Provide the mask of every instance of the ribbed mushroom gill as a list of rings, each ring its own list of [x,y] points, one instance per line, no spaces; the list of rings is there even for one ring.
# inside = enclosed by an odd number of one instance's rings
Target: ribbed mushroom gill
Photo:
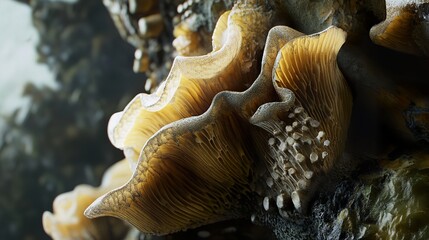
[[[258,151],[259,158],[265,159],[266,171],[260,171],[261,184],[269,188],[255,186],[255,190],[264,198],[264,208],[269,209],[269,199],[276,198],[282,215],[285,201],[291,200],[297,210],[304,211],[317,185],[316,179],[322,174],[328,173],[342,153],[349,123],[352,102],[351,93],[336,63],[336,57],[340,48],[345,41],[346,33],[338,28],[332,27],[322,32],[312,35],[295,38],[286,44],[279,52],[273,70],[273,83],[280,102],[269,102],[260,106],[250,119],[250,123],[259,127],[265,131],[253,131],[254,143]],[[266,189],[261,191],[257,189]]]
[[[427,33],[429,26],[429,11],[429,1],[425,0],[400,1],[386,0],[386,11],[387,15],[384,21],[372,27],[370,31],[370,36],[373,42],[379,45],[398,51],[410,54],[419,55],[429,55],[429,37]]]
[[[308,116],[320,123],[320,128],[325,134],[324,138],[330,141],[329,147],[327,151],[328,155],[328,160],[324,162],[324,167],[330,168],[333,162],[343,150],[344,145],[351,113],[352,101],[351,93],[347,84],[337,65],[336,58],[339,50],[345,41],[346,33],[338,28],[331,28],[316,36],[308,36],[295,39],[285,46],[281,51],[275,69],[275,86],[277,89],[282,88],[290,89],[294,94],[298,103],[307,112]]]
[[[271,77],[271,71],[273,64],[275,69],[297,48],[306,48],[319,44],[329,44],[324,51],[314,53],[315,55],[328,56],[326,61],[334,61],[326,66],[336,68],[335,56],[346,35],[339,29],[333,28],[317,36],[311,36],[312,40],[307,42],[307,37],[300,37],[286,44],[274,64],[274,57],[281,45],[302,34],[281,26],[270,32],[263,60],[261,73],[251,88],[241,93],[223,92],[216,96],[209,110],[202,115],[183,119],[172,123],[164,127],[149,139],[142,151],[139,164],[131,180],[124,186],[101,197],[88,208],[85,213],[88,217],[115,216],[126,220],[143,232],[158,234],[165,234],[209,223],[241,216],[247,213],[246,208],[252,205],[249,195],[254,189],[254,180],[256,176],[253,171],[258,161],[269,161],[265,156],[272,153],[270,144],[254,147],[262,139],[272,136],[272,132],[265,133],[262,138],[253,132],[261,133],[256,126],[260,126],[258,120],[271,119],[278,121],[278,116],[270,114],[274,111],[294,111],[295,96],[290,90],[277,87],[278,98],[272,96],[275,94]],[[305,198],[302,185],[292,185],[293,189],[287,191],[289,198],[298,199],[294,195],[299,194],[298,202]],[[322,86],[329,84],[339,84],[334,80],[316,79],[325,82]],[[337,121],[335,113],[329,112],[328,117]],[[348,104],[335,100],[326,104]],[[249,120],[250,115],[254,112],[257,105],[262,105]],[[312,68],[306,65],[300,71],[308,71]],[[297,173],[309,179],[307,172],[301,174],[297,168]],[[287,108],[270,107],[279,105],[289,106]],[[343,96],[340,92],[334,92],[340,96],[329,96],[334,98]],[[330,39],[336,36],[341,40],[334,41]],[[316,92],[324,97],[326,92]],[[278,191],[286,189],[291,186],[285,186]],[[280,99],[280,102],[266,102]],[[319,169],[309,169],[317,173]],[[312,139],[315,145],[320,146],[316,141]],[[346,131],[344,126],[339,132]],[[292,181],[286,173],[285,177]],[[328,78],[333,76],[329,75],[323,76]],[[279,158],[273,154],[272,158]],[[349,90],[340,88],[336,90]],[[289,49],[289,44],[294,47]]]
[[[144,232],[159,234],[164,234],[225,219],[237,217],[242,212],[236,209],[242,199],[248,197],[251,162],[247,148],[249,137],[244,137],[246,133],[236,114],[226,115],[224,110],[229,108],[223,103],[215,104],[206,115],[193,118],[188,117],[201,114],[210,106],[214,95],[223,90],[243,90],[253,82],[256,71],[258,53],[262,48],[270,23],[270,12],[251,4],[236,4],[229,16],[227,25],[224,21],[226,17],[222,17],[214,34],[214,52],[202,57],[176,58],[169,76],[166,81],[154,95],[145,95],[148,101],[142,101],[139,96],[129,104],[125,111],[112,117],[110,133],[111,140],[118,147],[132,147],[135,152],[141,151],[139,163],[131,180],[124,186],[107,194],[96,201],[87,209],[86,216],[93,217],[109,215],[125,219]],[[225,30],[219,29],[228,26]]]
[[[248,181],[251,175],[252,162],[249,156],[246,131],[234,115],[228,115],[221,113],[222,109],[220,105],[215,114],[216,118],[205,118],[204,121],[193,122],[183,121],[166,128],[149,140],[142,153],[140,163],[132,179],[123,187],[109,193],[92,204],[85,213],[88,217],[113,216],[125,219],[135,226],[141,231],[150,233],[163,234],[174,232],[193,227],[230,218],[238,217],[240,212],[237,206],[244,201],[250,191]]]
[[[104,196],[92,204],[85,213],[90,217],[95,217],[107,215],[114,216],[127,220],[143,232],[162,234],[173,232],[213,222],[237,217],[244,213],[243,208],[249,207],[248,195],[253,176],[252,171],[255,155],[251,140],[247,118],[251,112],[256,110],[255,106],[267,101],[275,94],[271,79],[271,70],[278,51],[282,45],[295,36],[302,34],[286,27],[275,27],[268,35],[262,65],[263,70],[251,88],[242,93],[230,92],[222,92],[214,100],[209,110],[201,116],[193,117],[174,122],[160,130],[151,138],[143,149],[140,162],[132,179],[124,186]]]
[[[395,16],[388,15],[389,19],[378,25],[374,26],[371,30],[371,36],[373,41],[377,44],[393,49],[402,49],[402,51],[413,53],[414,52],[415,44],[413,41],[409,41],[412,31],[413,17],[413,13],[408,10],[412,9],[405,9],[403,10],[398,10],[400,13]]]
[[[256,6],[241,4],[237,4],[230,13],[225,13],[221,18],[213,36],[213,43],[214,51],[204,56],[190,57],[176,57],[169,75],[166,80],[155,93],[150,95],[142,94],[133,99],[123,112],[113,115],[109,123],[109,138],[116,147],[124,149],[127,158],[136,163],[140,151],[148,139],[163,126],[180,119],[201,114],[208,109],[215,94],[224,90],[242,91],[253,82],[257,69],[256,60],[262,49],[264,40],[270,25],[270,13],[262,8],[251,8]],[[259,24],[251,24],[258,20]],[[227,24],[224,19],[228,19]]]

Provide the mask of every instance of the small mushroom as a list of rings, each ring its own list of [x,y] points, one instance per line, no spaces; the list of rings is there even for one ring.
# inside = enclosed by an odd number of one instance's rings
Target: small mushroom
[[[164,28],[163,22],[161,14],[157,13],[158,14],[155,14],[143,17],[138,20],[138,27],[139,33],[142,37],[149,38],[153,38],[159,36],[162,31]]]
[[[127,1],[113,0],[103,0],[103,3],[109,11],[110,14],[122,38],[126,40],[136,48],[141,48],[144,44],[145,39],[148,37],[156,36],[163,27],[163,24],[160,20],[158,1],[152,0],[143,1],[131,0]],[[139,19],[143,18],[144,31],[139,30]]]
[[[386,19],[382,22],[372,27],[370,31],[370,36],[373,42],[379,45],[398,51],[421,56],[424,55],[429,56],[429,1],[425,0],[411,0],[413,1],[403,0],[398,1],[394,0],[386,0]]]
[[[131,175],[128,164],[126,160],[122,160],[111,167],[104,174],[101,186],[97,188],[87,185],[78,185],[73,191],[61,194],[55,198],[53,205],[53,213],[47,211],[43,213],[43,227],[46,233],[56,240],[79,239],[114,239],[125,235],[129,227],[119,220],[111,218],[97,219],[94,220],[86,218],[83,213],[86,208],[97,198],[103,194],[125,183]]]
[[[147,51],[144,49],[136,49],[134,56],[133,71],[136,72],[144,72],[148,70],[149,68],[149,57]],[[148,80],[147,82],[149,82]]]

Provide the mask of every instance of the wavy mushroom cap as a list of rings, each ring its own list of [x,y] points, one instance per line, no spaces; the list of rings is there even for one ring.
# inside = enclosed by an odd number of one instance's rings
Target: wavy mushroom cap
[[[281,50],[277,60],[274,72],[275,87],[279,94],[285,87],[294,93],[297,102],[293,114],[287,117],[291,119],[303,117],[303,124],[307,123],[308,128],[316,130],[313,135],[326,146],[328,155],[323,166],[330,169],[332,162],[336,160],[343,150],[350,118],[352,106],[352,97],[351,92],[344,77],[339,69],[336,61],[338,53],[346,38],[346,33],[339,28],[332,27],[320,33],[295,39],[286,45]],[[293,126],[293,128],[301,127],[301,132],[303,126]]]
[[[265,50],[261,73],[251,88],[241,93],[223,92],[216,96],[209,110],[201,116],[187,118],[172,123],[164,127],[149,139],[142,152],[139,164],[131,180],[121,188],[112,191],[97,199],[85,212],[88,217],[113,216],[126,220],[143,232],[155,234],[166,234],[209,223],[242,216],[249,213],[248,207],[253,204],[251,195],[257,190],[254,184],[259,176],[254,170],[260,159],[270,165],[268,171],[278,187],[274,191],[283,198],[277,198],[279,209],[284,207],[283,202],[289,199],[299,211],[311,195],[304,195],[310,186],[312,177],[322,172],[327,172],[340,153],[345,135],[351,108],[351,95],[336,65],[336,54],[345,40],[345,33],[339,29],[333,28],[316,35],[299,37],[287,43],[290,39],[302,34],[288,30],[294,35],[281,39],[282,27],[270,32]],[[293,75],[299,79],[284,78],[275,72],[294,71],[282,62],[287,61],[294,66],[295,59],[289,59],[292,52],[298,54],[294,57],[307,56],[309,62]],[[319,95],[309,97],[298,91],[293,92],[278,83],[280,78],[286,85],[289,80],[302,81],[317,87],[317,92],[310,89],[304,89],[305,93]],[[326,101],[327,113],[321,114],[309,104]],[[326,126],[339,128],[326,130],[326,135],[334,137],[332,146],[321,132]],[[327,67],[324,73],[314,71],[320,66]],[[292,123],[281,129],[275,129],[282,125],[281,121]],[[274,61],[274,56],[285,42],[286,44]],[[263,146],[257,143],[266,138],[268,143]],[[275,85],[270,75],[273,64]],[[309,116],[328,118],[318,121]],[[263,133],[255,126],[259,126],[266,131]],[[299,105],[300,101],[310,102]],[[308,124],[307,129],[303,128],[304,124]]]
[[[139,164],[131,180],[124,186],[105,195],[98,199],[85,211],[85,215],[91,218],[103,216],[114,216],[128,221],[142,232],[154,234],[166,234],[210,223],[240,216],[240,212],[235,207],[246,201],[248,191],[248,180],[251,175],[252,162],[246,146],[245,130],[233,116],[223,115],[215,118],[201,120],[187,119],[173,123],[165,127],[149,140],[142,152]],[[217,109],[218,114],[222,113],[221,109]]]
[[[230,92],[222,92],[214,100],[208,111],[201,116],[188,118],[169,124],[154,135],[144,148],[136,172],[132,178],[126,185],[103,196],[96,201],[86,210],[85,214],[90,217],[107,216],[114,216],[126,220],[143,232],[159,234],[164,234],[178,231],[217,221],[239,217],[245,212],[250,203],[249,195],[253,174],[254,156],[247,118],[256,109],[255,105],[259,105],[273,96],[274,90],[272,86],[271,72],[274,61],[278,51],[283,44],[300,33],[286,27],[275,27],[269,32],[262,62],[262,72],[250,89],[242,93]]]
[[[54,239],[58,240],[86,239],[111,239],[115,236],[119,237],[124,235],[128,228],[124,223],[112,218],[107,218],[94,220],[86,218],[83,213],[86,208],[96,199],[103,194],[125,183],[131,175],[130,169],[126,160],[122,160],[109,168],[103,176],[103,180],[101,186],[97,188],[87,185],[79,185],[72,191],[61,194],[55,198],[53,205],[53,213],[47,211],[43,213],[43,226],[46,233]]]
[[[271,29],[268,34],[264,50],[264,54],[261,63],[261,71],[258,77],[250,88],[243,92],[239,93],[231,93],[225,94],[228,98],[228,99],[242,118],[249,119],[255,113],[259,106],[267,102],[277,101],[279,100],[276,94],[272,81],[272,71],[278,52],[285,44],[293,39],[304,35],[304,34],[289,27],[285,26],[276,26]]]
[[[266,131],[258,134],[263,143],[256,143],[261,157],[266,159],[269,175],[265,182],[271,190],[266,193],[267,203],[271,197],[277,198],[279,209],[283,208],[285,199],[291,198],[292,202],[297,210],[302,210],[311,196],[308,192],[313,192],[317,182],[317,176],[325,174],[329,172],[344,150],[344,146],[351,113],[352,97],[349,88],[336,63],[336,58],[339,50],[345,41],[346,33],[338,28],[332,27],[322,32],[312,35],[299,37],[287,43],[279,52],[273,70],[274,87],[281,101],[266,103],[259,108],[250,120],[252,124],[259,126]]]
[[[410,54],[419,55],[424,55],[429,56],[429,1],[425,0],[403,0],[399,1],[391,0],[386,0],[386,19],[382,22],[372,27],[370,31],[370,36],[373,42],[379,45],[398,51]]]
[[[270,12],[261,7],[249,4],[236,4],[230,13],[225,13],[216,26],[213,38],[213,51],[207,55],[194,57],[176,57],[171,70],[165,82],[160,86],[156,92],[150,95],[140,94],[131,101],[123,112],[114,114],[109,123],[108,131],[111,142],[118,148],[123,149],[127,158],[135,165],[139,154],[146,141],[157,131],[165,125],[183,118],[199,115],[208,109],[213,98],[218,92],[225,90],[242,91],[252,83],[256,74],[256,61],[258,54],[262,49],[266,34],[270,25]]]

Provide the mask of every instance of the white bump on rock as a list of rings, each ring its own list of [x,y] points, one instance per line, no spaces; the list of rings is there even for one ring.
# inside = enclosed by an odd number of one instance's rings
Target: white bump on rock
[[[285,151],[287,147],[286,142],[281,142],[279,146],[279,150],[284,152]]]
[[[305,156],[303,154],[299,153],[298,152],[295,156],[295,159],[300,163],[301,163],[305,160]]]
[[[326,158],[328,155],[329,154],[325,151],[323,152],[322,153],[322,159]]]
[[[313,126],[311,127],[316,128],[320,126],[320,124],[317,120],[311,119],[310,120],[310,126]]]
[[[279,209],[283,208],[284,206],[284,201],[283,194],[279,194],[276,199],[276,204]]]
[[[306,179],[311,179],[313,177],[314,173],[313,171],[306,171],[305,170],[304,175]]]
[[[292,134],[292,138],[295,140],[298,140],[301,136],[301,135],[295,132],[295,133]]]
[[[298,107],[296,108],[295,108],[294,112],[295,114],[299,114],[299,113],[303,112],[304,108],[302,107]]]
[[[317,137],[316,136],[317,140],[321,141],[320,140],[325,136],[325,132],[321,131],[319,131]]]
[[[296,121],[295,120],[292,124],[293,129],[294,128],[298,126],[298,122]]]
[[[317,153],[313,152],[310,154],[310,159],[311,163],[313,163],[317,161],[318,160],[318,156]]]
[[[266,196],[263,200],[263,206],[266,211],[270,210],[269,209],[269,198],[267,197]]]
[[[297,210],[300,210],[301,208],[301,202],[299,194],[297,191],[293,191],[291,195],[292,202],[294,206]]]
[[[293,147],[296,151],[299,146],[300,146],[299,143],[295,142],[294,141]]]
[[[179,13],[179,14],[183,12],[184,9],[182,4],[179,4],[177,8],[177,13]]]
[[[295,140],[291,137],[287,137],[287,139],[286,140],[289,145],[293,145],[295,142]]]
[[[270,177],[269,176],[266,180],[266,182],[267,186],[271,188],[272,187],[274,183],[272,178]]]
[[[268,144],[271,146],[273,146],[274,145],[276,141],[275,142],[275,138],[271,138],[268,140]]]
[[[323,146],[327,146],[326,147],[330,145],[330,141],[329,140],[325,140],[323,144],[325,145]]]
[[[306,180],[302,179],[300,180],[299,180],[297,184],[298,184],[298,188],[301,189],[306,189],[308,186],[308,182]]]

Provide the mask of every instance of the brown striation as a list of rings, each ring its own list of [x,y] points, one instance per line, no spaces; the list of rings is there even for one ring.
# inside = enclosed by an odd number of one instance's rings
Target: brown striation
[[[280,210],[284,207],[283,201],[291,200],[297,209],[302,210],[304,202],[312,197],[305,194],[313,188],[312,181],[320,173],[326,173],[339,157],[342,146],[347,126],[347,116],[351,102],[349,91],[342,78],[336,74],[336,54],[345,39],[345,32],[334,27],[315,35],[299,37],[303,34],[286,27],[276,27],[269,32],[263,58],[261,74],[249,89],[241,93],[224,91],[216,96],[207,112],[201,115],[182,119],[164,126],[148,140],[141,153],[138,165],[131,180],[123,186],[106,194],[95,201],[85,212],[87,217],[114,216],[126,220],[143,232],[157,234],[165,234],[222,220],[250,215],[256,193],[264,197],[264,208],[268,209],[265,199],[275,196],[283,196],[277,205]],[[309,50],[308,57],[314,61],[304,65],[296,75],[295,81],[304,81],[318,87],[318,91],[311,92],[316,95],[313,100],[326,101],[328,112],[323,115],[326,119],[317,120],[303,118],[305,113],[312,117],[317,111],[307,105],[297,106],[300,101],[305,101],[307,96],[298,91],[295,95],[291,90],[273,85],[272,73],[278,82],[277,69],[290,70],[282,65],[284,60],[295,66],[295,59],[286,57],[302,48]],[[298,131],[291,132],[288,127],[279,128],[277,132],[270,131],[283,124],[279,122],[286,117],[285,122],[298,120],[302,126],[307,119],[310,129],[302,130],[308,134],[299,139],[295,136]],[[313,72],[312,64],[321,63],[326,67],[327,75],[314,75],[315,79],[306,77],[309,70]],[[326,130],[330,137],[336,138],[333,145],[329,145],[317,129],[323,130],[329,127],[338,127],[336,131]],[[259,191],[261,187],[260,177],[265,177],[271,191]],[[289,143],[290,139],[301,141],[299,145]],[[344,117],[334,111],[346,110]],[[269,185],[268,178],[275,182],[276,186]],[[317,153],[320,160],[313,158],[313,152]],[[342,105],[337,109],[329,104],[337,104]],[[290,117],[290,113],[296,113],[295,117]],[[311,46],[321,46],[314,50]],[[276,145],[277,140],[283,142]],[[321,82],[316,85],[313,81]],[[298,127],[291,123],[293,128]]]
[[[293,204],[298,211],[304,210],[308,201],[311,197],[317,183],[316,178],[331,171],[343,152],[351,113],[352,101],[351,93],[336,63],[336,57],[340,48],[345,41],[346,33],[338,28],[332,27],[319,33],[294,39],[284,46],[280,51],[275,62],[273,72],[273,84],[281,102],[271,102],[260,106],[258,110],[250,119],[251,123],[262,128],[265,132],[257,133],[256,143],[261,157],[266,159],[268,173],[264,178],[269,190],[260,194],[266,194],[263,203],[264,208],[268,211],[270,199],[276,198],[276,205],[280,210],[285,207],[287,199],[291,199]]]
[[[251,138],[247,129],[250,125],[245,120],[256,108],[261,101],[269,100],[273,95],[263,94],[269,92],[274,93],[270,77],[273,62],[280,46],[285,43],[288,38],[287,33],[295,33],[292,29],[276,27],[269,34],[263,60],[263,70],[252,87],[243,93],[225,92],[219,94],[214,100],[209,110],[201,116],[186,118],[167,125],[150,138],[144,148],[137,168],[131,180],[124,186],[103,196],[96,201],[86,210],[85,214],[90,217],[106,216],[114,216],[125,219],[142,231],[151,233],[162,234],[178,231],[208,223],[243,216],[250,204],[251,183],[253,178],[252,169],[255,157],[252,147]]]
[[[124,150],[126,156],[134,165],[137,161],[139,153],[149,137],[165,125],[180,119],[201,114],[207,110],[215,94],[224,90],[231,90],[238,91],[246,89],[253,81],[257,70],[257,64],[256,60],[263,47],[263,43],[270,24],[270,12],[261,7],[242,3],[235,6],[231,12],[222,17],[213,34],[213,51],[207,55],[194,57],[177,57],[168,76],[155,93],[149,95],[145,94],[140,94],[134,98],[122,112],[113,115],[109,123],[109,137],[112,143],[117,147]],[[227,25],[222,21],[227,18]]]
[[[295,95],[297,102],[303,109],[299,108],[295,110],[294,114],[299,114],[300,110],[306,112],[309,118],[307,121],[311,127],[319,127],[318,121],[320,124],[320,130],[325,133],[319,138],[330,141],[327,159],[323,165],[327,168],[332,167],[332,162],[337,158],[343,150],[347,133],[348,123],[350,119],[352,100],[351,92],[336,62],[338,52],[345,41],[346,33],[338,28],[331,28],[318,34],[311,36],[299,38],[282,48],[281,53],[276,63],[274,80],[276,88],[278,92],[284,88],[290,89]]]
[[[386,2],[386,19],[382,22],[372,27],[370,31],[370,36],[373,42],[379,45],[401,52],[422,56],[429,56],[429,5],[429,1],[425,0],[402,1],[388,0]]]

